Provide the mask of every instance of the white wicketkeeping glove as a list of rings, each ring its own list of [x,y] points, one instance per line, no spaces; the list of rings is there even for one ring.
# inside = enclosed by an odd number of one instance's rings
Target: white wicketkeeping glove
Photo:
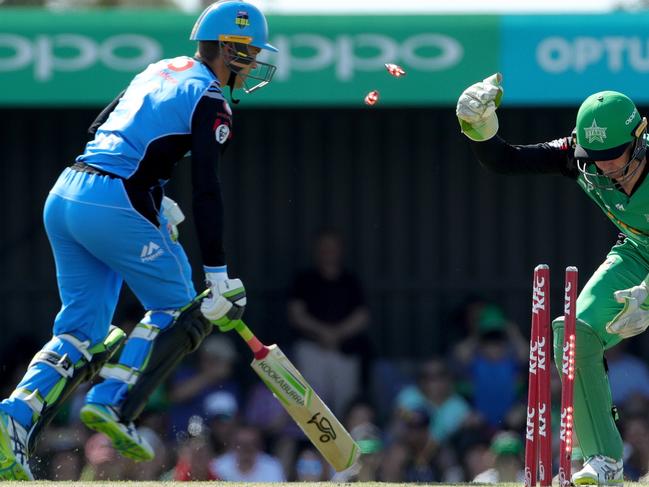
[[[498,72],[480,82],[473,84],[462,93],[459,98],[456,109],[456,114],[459,120],[462,131],[466,136],[473,140],[478,142],[487,140],[493,137],[497,132],[499,127],[498,120],[495,112],[500,103],[502,96],[503,90],[500,84],[502,77]]]
[[[628,289],[616,291],[614,294],[616,301],[624,304],[622,310],[607,324],[606,329],[609,333],[618,335],[625,339],[639,334],[645,331],[649,326],[649,290],[644,280],[641,284]]]
[[[210,322],[219,327],[221,332],[226,332],[234,328],[242,316],[246,306],[246,291],[240,279],[229,279],[225,273],[206,273],[206,279],[211,292],[209,296],[202,301],[201,306],[201,312]]]
[[[171,237],[174,242],[178,240],[179,233],[177,227],[178,225],[184,221],[185,217],[179,206],[175,201],[165,195],[162,199],[161,205],[162,213],[168,223]]]

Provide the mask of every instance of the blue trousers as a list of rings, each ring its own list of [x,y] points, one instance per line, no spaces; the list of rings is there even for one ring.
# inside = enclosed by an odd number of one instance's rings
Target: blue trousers
[[[57,335],[68,334],[92,346],[105,339],[114,313],[122,284],[125,281],[146,310],[161,311],[178,309],[188,304],[197,295],[191,279],[191,269],[186,255],[181,245],[171,239],[167,222],[162,214],[158,214],[159,226],[148,220],[132,205],[122,179],[81,172],[69,168],[64,170],[48,196],[44,210],[44,223],[55,259],[57,280],[62,306],[54,321],[53,337],[44,348],[62,355],[67,354],[74,363],[83,356],[69,341],[58,339]],[[62,377],[55,369],[43,363],[32,364],[16,389],[31,392],[37,390],[41,397],[45,397]],[[122,401],[127,391],[126,384],[110,378],[96,386],[89,392],[88,401],[115,405]],[[13,396],[0,402],[0,409],[8,413],[28,430],[38,417],[25,401]],[[127,341],[119,362],[136,369],[143,364],[152,343],[135,337]],[[168,313],[151,313],[151,319],[162,330],[173,321]]]

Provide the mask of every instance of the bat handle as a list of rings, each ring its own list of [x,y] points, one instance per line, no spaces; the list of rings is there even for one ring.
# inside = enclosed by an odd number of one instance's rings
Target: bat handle
[[[235,326],[235,329],[244,340],[247,344],[254,354],[256,359],[261,359],[265,357],[268,353],[268,348],[260,341],[257,338],[248,327],[242,320],[238,320],[238,322]]]

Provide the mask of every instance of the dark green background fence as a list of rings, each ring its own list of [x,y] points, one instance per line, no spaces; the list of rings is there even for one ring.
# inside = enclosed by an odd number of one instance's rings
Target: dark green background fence
[[[498,301],[528,334],[532,269],[540,261],[553,266],[554,310],[559,311],[564,266],[580,266],[582,283],[602,260],[617,233],[574,183],[559,177],[495,176],[479,166],[459,132],[453,109],[356,109],[241,110],[235,114],[235,137],[222,171],[227,211],[227,244],[231,273],[243,279],[250,293],[248,319],[266,340],[285,342],[290,336],[285,317],[285,293],[294,271],[309,262],[311,237],[322,226],[338,226],[346,236],[349,264],[359,273],[366,286],[372,313],[372,332],[382,356],[418,356],[443,351],[457,331],[449,320],[450,310],[470,294],[480,294]],[[86,128],[97,110],[2,109],[0,203],[2,280],[0,284],[0,306],[5,337],[20,332],[47,337],[58,303],[53,263],[42,225],[41,209],[49,188],[59,173],[83,147]],[[512,142],[535,142],[569,134],[573,126],[574,109],[501,110],[501,133]],[[190,214],[190,184],[186,164],[180,163],[170,192]],[[180,231],[196,270],[201,269],[190,216]]]

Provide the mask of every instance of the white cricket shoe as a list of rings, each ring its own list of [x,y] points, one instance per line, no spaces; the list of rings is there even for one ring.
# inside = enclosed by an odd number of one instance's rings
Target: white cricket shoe
[[[10,416],[4,412],[0,412],[0,479],[4,481],[19,480],[35,480],[30,470],[28,459],[27,444],[27,431]]]
[[[579,471],[572,475],[572,483],[576,485],[622,485],[623,481],[623,464],[622,460],[617,461],[609,457],[601,455],[595,455],[588,458],[585,462],[583,468]]]

